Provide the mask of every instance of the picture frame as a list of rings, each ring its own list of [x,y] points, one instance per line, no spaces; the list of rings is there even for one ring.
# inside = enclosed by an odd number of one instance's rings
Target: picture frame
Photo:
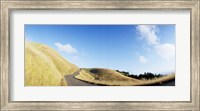
[[[199,73],[200,66],[199,62],[200,58],[199,48],[200,44],[200,32],[199,34],[200,26],[199,22],[200,20],[200,0],[194,0],[188,1],[184,0],[166,1],[161,0],[157,1],[152,0],[142,1],[134,1],[129,0],[121,1],[116,0],[110,1],[96,0],[92,1],[82,0],[84,1],[74,0],[54,0],[56,1],[50,0],[41,1],[33,0],[29,0],[25,1],[21,0],[15,0],[11,1],[5,0],[1,0],[1,62],[1,80],[0,84],[1,90],[1,110],[56,110],[118,110],[191,110],[196,111],[200,110],[200,76],[200,71]],[[13,10],[19,10],[24,10],[72,10],[127,10],[157,10],[155,9],[164,10],[190,10],[190,31],[191,29],[190,46],[191,49],[190,54],[191,73],[190,92],[190,101],[94,101],[57,101],[10,101],[10,88],[12,88],[10,85],[10,73],[12,72],[10,67],[11,63],[10,59],[12,55],[10,53],[10,46],[13,44],[10,44],[10,28],[13,26],[10,26],[10,12]]]

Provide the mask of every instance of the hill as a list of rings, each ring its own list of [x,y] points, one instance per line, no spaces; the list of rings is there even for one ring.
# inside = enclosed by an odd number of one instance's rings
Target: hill
[[[69,62],[59,55],[56,51],[49,47],[45,45],[37,43],[31,42],[27,42],[26,40],[25,47],[25,86],[58,86],[67,85],[64,79],[64,75],[67,75],[72,74],[79,69],[78,68],[78,67],[73,64]]]
[[[95,68],[87,69],[85,68],[80,70],[80,74],[76,76],[76,78],[84,81],[90,82],[96,84],[105,85],[109,85],[113,86],[118,85],[120,86],[133,85],[141,84],[143,82],[140,80],[136,79],[125,76],[122,74],[114,70],[108,69],[99,68]]]
[[[77,79],[91,83],[96,84],[102,85],[115,86],[137,86],[154,85],[161,85],[166,82],[173,80],[175,80],[175,74],[172,74],[160,77],[156,77],[152,79],[139,79],[133,78],[126,76],[121,73],[116,71],[116,70],[107,69],[99,68],[92,68],[88,69],[84,68],[85,69],[81,69],[79,73],[81,73],[75,77],[77,78]]]

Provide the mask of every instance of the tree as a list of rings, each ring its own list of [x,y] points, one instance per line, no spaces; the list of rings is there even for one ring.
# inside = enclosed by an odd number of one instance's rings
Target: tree
[[[144,72],[144,74],[134,75],[136,74],[130,74],[129,72],[116,70],[118,72],[126,76],[137,79],[151,79],[164,76],[165,75],[159,74],[154,74],[150,72]]]

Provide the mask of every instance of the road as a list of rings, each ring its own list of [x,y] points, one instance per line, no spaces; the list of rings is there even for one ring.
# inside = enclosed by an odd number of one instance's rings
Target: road
[[[158,84],[154,84],[151,86],[175,86],[175,79],[168,81],[161,84],[157,83]]]
[[[74,74],[68,75],[65,76],[65,81],[67,82],[67,86],[100,86],[96,84],[93,84],[83,81],[80,80],[75,78],[75,76],[77,76],[78,75],[80,70],[78,72],[77,70]],[[157,84],[148,85],[151,86],[175,86],[175,78],[174,80],[168,81],[161,84],[157,83]]]
[[[74,74],[68,75],[65,76],[65,79],[67,83],[67,86],[98,86],[95,84],[91,84],[87,82],[82,81],[75,78],[75,75],[76,77],[79,73],[79,71],[76,71]]]

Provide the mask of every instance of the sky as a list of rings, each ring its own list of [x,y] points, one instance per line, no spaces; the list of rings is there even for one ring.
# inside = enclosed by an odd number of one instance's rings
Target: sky
[[[138,75],[147,72],[166,74],[170,73],[175,72],[175,25],[42,25],[26,24],[24,30],[24,34],[26,41],[30,41],[44,44],[52,48],[58,52],[63,57],[68,61],[76,65],[81,68],[106,68],[123,71],[128,71],[129,73]]]

